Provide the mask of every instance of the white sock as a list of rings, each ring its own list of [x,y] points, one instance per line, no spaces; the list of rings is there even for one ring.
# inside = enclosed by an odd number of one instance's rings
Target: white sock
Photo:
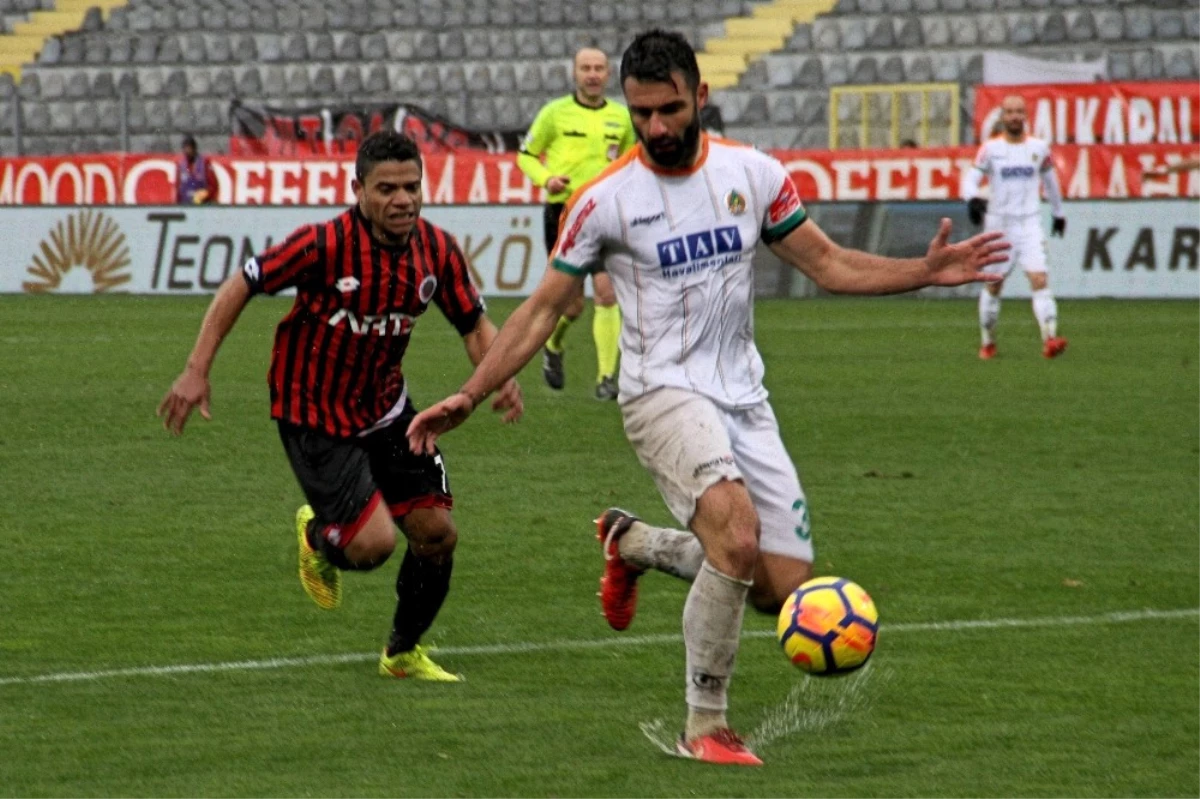
[[[619,550],[621,557],[637,567],[645,570],[654,569],[691,581],[695,579],[704,560],[704,551],[699,539],[691,532],[665,528],[653,527],[642,522],[635,522],[619,540]]]
[[[737,579],[717,571],[708,561],[704,561],[688,595],[683,612],[683,630],[687,661],[685,693],[689,714],[685,737],[690,740],[726,726],[724,714],[728,704],[727,692],[737,654],[746,598],[751,582]]]
[[[1048,287],[1033,292],[1031,297],[1033,312],[1038,322],[1043,341],[1057,336],[1057,304],[1051,291]]]
[[[985,346],[994,343],[994,332],[1000,310],[1000,298],[985,289],[980,292],[978,307],[981,342]]]

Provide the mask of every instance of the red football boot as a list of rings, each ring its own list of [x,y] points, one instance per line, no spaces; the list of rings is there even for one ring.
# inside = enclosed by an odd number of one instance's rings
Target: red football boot
[[[747,748],[741,738],[730,729],[724,728],[688,742],[682,736],[677,743],[677,752],[680,756],[714,764],[730,765],[761,766],[764,762]]]
[[[620,539],[638,519],[630,514],[617,508],[608,508],[596,521],[598,538],[602,544],[605,560],[604,574],[601,578],[599,595],[604,615],[610,626],[615,630],[624,630],[629,626],[636,612],[637,592],[637,581],[643,571],[631,565],[620,556],[618,543]]]

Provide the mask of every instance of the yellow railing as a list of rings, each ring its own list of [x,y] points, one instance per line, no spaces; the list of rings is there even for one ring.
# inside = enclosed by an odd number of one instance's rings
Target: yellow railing
[[[42,10],[31,12],[27,20],[16,22],[9,34],[0,34],[0,72],[8,72],[19,80],[23,65],[33,62],[49,37],[80,29],[89,7],[98,7],[101,11],[103,18],[107,19],[112,8],[125,5],[129,0],[55,0],[54,10]]]
[[[833,149],[955,145],[959,144],[960,124],[960,89],[958,83],[927,83],[923,84],[905,84],[842,86],[831,87],[829,102],[829,148]],[[902,106],[908,106],[909,115],[903,114]]]

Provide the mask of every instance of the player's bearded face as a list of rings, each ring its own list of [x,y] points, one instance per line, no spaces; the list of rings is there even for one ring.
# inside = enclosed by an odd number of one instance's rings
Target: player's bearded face
[[[372,232],[377,239],[389,244],[404,243],[414,228],[420,215],[422,201],[421,184],[422,174],[420,164],[415,161],[385,161],[375,165],[361,181],[354,181],[353,186],[362,214],[371,224]]]
[[[703,84],[694,90],[688,88],[681,73],[675,73],[673,82],[652,81],[644,82],[631,78],[626,79],[624,89],[636,134],[650,159],[661,167],[674,168],[689,166],[693,162],[698,151],[701,133],[700,110],[707,98],[707,86]]]
[[[1002,108],[1002,121],[1006,131],[1009,135],[1017,136],[1024,130],[1026,119],[1026,111],[1023,103],[1006,103]]]

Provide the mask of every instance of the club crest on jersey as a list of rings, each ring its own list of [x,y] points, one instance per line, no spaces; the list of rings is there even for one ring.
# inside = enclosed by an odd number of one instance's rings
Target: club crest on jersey
[[[343,293],[348,293],[357,290],[361,285],[359,280],[352,276],[340,278],[335,284],[336,288]]]
[[[418,290],[418,294],[420,299],[423,304],[428,304],[432,298],[436,290],[437,285],[437,281],[436,277],[432,275],[428,275],[422,281]]]
[[[736,190],[730,190],[725,197],[725,203],[730,213],[736,216],[744,213],[746,209],[746,199]]]

